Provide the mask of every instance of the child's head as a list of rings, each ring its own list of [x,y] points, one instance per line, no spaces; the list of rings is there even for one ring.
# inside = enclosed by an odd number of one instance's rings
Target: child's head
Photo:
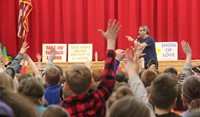
[[[102,75],[103,70],[98,68],[99,69],[94,69],[92,72],[92,77],[94,80],[94,82],[99,82],[101,78],[101,73]]]
[[[108,117],[124,117],[122,116],[126,115],[126,117],[150,117],[150,113],[149,109],[144,102],[143,102],[139,99],[134,97],[128,96],[130,97],[125,97],[119,100],[112,105],[108,113]]]
[[[114,86],[113,91],[114,93],[119,87],[123,86],[130,87],[128,83],[126,82],[122,82],[120,83],[116,81]]]
[[[177,89],[176,85],[177,83],[176,79],[172,78],[171,75],[164,73],[162,74],[161,74],[152,82],[151,87],[151,95],[150,99],[155,106],[156,107],[160,109],[168,109],[172,108],[172,107],[175,102],[176,97],[177,93]]]
[[[150,59],[147,64],[147,67],[153,69],[158,69],[158,64],[154,59]]]
[[[114,91],[108,100],[107,102],[107,106],[109,109],[112,105],[114,103],[118,100],[124,97],[130,96],[134,96],[133,93],[129,87],[125,86],[123,86],[119,87],[115,92]]]
[[[164,73],[170,73],[175,75],[179,75],[178,74],[177,70],[173,67],[167,67],[164,71]]]
[[[118,80],[119,84],[121,82],[128,82],[128,78],[126,73],[122,71],[118,72],[117,72],[115,76],[117,82]]]
[[[25,73],[21,75],[20,74],[18,81],[19,82],[20,82],[25,79],[30,78],[33,76],[29,73]]]
[[[14,113],[15,117],[37,117],[37,112],[36,114],[35,108],[31,102],[27,99],[23,97],[23,96],[16,93],[12,92],[9,91],[4,88],[0,87],[0,100],[7,104],[7,105],[11,107]]]
[[[57,64],[53,65],[60,71],[60,75],[63,76],[63,70],[61,66],[59,65],[55,65]]]
[[[173,107],[173,110],[177,111],[175,110],[180,111],[185,111],[189,108],[186,107],[188,106],[183,103],[182,94],[182,85],[181,84],[177,84],[177,88],[178,92],[177,94],[176,103]]]
[[[141,79],[145,87],[146,87],[150,86],[152,81],[157,78],[158,74],[153,70],[152,69],[149,69],[145,70],[142,74]]]
[[[61,74],[60,77],[61,75],[60,80],[59,84],[63,84],[65,81],[62,67],[59,65],[55,65],[56,69],[57,67]]]
[[[0,86],[5,88],[10,91],[14,91],[14,87],[11,76],[10,77],[7,73],[3,72],[1,73],[0,74]]]
[[[87,92],[89,89],[91,85],[92,81],[91,73],[89,69],[86,66],[82,65],[74,65],[70,67],[66,72],[66,85],[69,86],[72,91],[77,94],[86,93],[87,93]]]
[[[57,105],[52,105],[48,106],[48,107],[44,112],[42,116],[43,117],[70,117],[70,116],[67,111],[63,108]]]
[[[173,75],[171,76],[178,80],[178,71],[173,67],[167,67],[164,71],[164,73],[169,73],[167,74]]]
[[[142,68],[140,69],[139,70],[139,74],[138,74],[141,79],[141,77],[142,75],[145,70],[146,69]]]
[[[63,85],[60,90],[60,96],[62,100],[63,100],[68,97],[72,95],[72,91],[67,89],[66,86],[67,85]]]
[[[41,82],[42,81],[38,81],[40,80],[36,78],[28,78],[30,79],[26,79],[21,82],[20,82],[18,90],[18,92],[27,97],[28,97],[28,99],[32,102],[37,105],[43,105],[44,103],[43,97],[44,93],[44,88]]]
[[[200,87],[200,77],[198,76],[193,75],[193,76],[188,77],[185,81],[182,88],[183,92],[183,98],[187,103],[189,105],[189,109],[192,110],[198,108],[200,108],[200,89],[199,91]]]
[[[48,85],[54,85],[59,83],[61,74],[60,70],[56,67],[54,66],[51,67],[45,71],[45,81],[46,81]]]

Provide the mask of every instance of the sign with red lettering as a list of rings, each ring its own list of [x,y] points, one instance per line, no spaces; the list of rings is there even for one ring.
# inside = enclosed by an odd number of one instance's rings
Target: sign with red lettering
[[[54,58],[54,61],[52,62],[66,62],[66,58],[67,52],[66,54],[67,50],[67,44],[43,44],[42,49],[42,62],[47,62],[49,58],[51,55],[51,49],[54,48],[55,48],[56,52],[56,54]]]

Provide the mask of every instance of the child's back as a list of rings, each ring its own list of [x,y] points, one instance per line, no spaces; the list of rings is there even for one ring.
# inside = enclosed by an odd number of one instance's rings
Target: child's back
[[[109,20],[107,32],[103,32],[102,30],[99,30],[106,39],[107,43],[107,53],[105,61],[105,67],[101,77],[101,80],[98,87],[95,91],[90,94],[88,94],[89,88],[93,87],[92,86],[92,78],[90,70],[85,66],[77,65],[72,66],[66,73],[66,88],[71,90],[72,92],[72,96],[65,99],[61,104],[69,113],[72,116],[84,117],[93,116],[98,116],[103,117],[105,116],[106,104],[107,99],[108,99],[112,92],[115,82],[114,74],[115,58],[115,48],[116,40],[118,33],[120,29],[119,23],[116,23],[116,19],[111,25]]]
[[[45,73],[45,81],[46,81],[48,85],[46,89],[45,90],[45,94],[44,94],[46,101],[47,99],[48,105],[53,104],[59,104],[60,102],[60,87],[61,89],[60,85],[58,85],[59,80],[60,82],[60,72],[57,68],[53,66],[54,67],[52,67],[48,69],[47,70]]]

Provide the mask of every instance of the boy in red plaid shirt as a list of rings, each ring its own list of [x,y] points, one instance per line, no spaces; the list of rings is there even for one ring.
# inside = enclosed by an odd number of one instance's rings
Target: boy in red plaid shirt
[[[106,106],[106,102],[110,95],[111,95],[115,82],[114,74],[115,58],[115,47],[116,41],[120,27],[119,23],[115,20],[114,20],[111,25],[111,21],[109,19],[107,31],[105,32],[101,30],[98,31],[105,37],[105,38],[107,42],[107,52],[105,62],[105,67],[101,77],[101,80],[97,89],[93,92],[89,94],[88,91],[92,86],[92,78],[90,70],[85,66],[79,65],[74,65],[67,70],[66,75],[66,86],[67,90],[71,90],[73,92],[72,96],[69,97],[64,100],[60,105],[66,109],[72,117],[90,117],[88,116],[97,117],[103,117],[105,116]]]

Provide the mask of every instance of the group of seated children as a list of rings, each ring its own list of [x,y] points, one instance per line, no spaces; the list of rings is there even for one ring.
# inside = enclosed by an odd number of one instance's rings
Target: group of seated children
[[[191,63],[192,53],[190,45],[184,41],[181,42],[182,49],[186,56],[186,61],[182,71],[179,75],[175,68],[171,67],[166,68],[163,72],[159,71],[157,65],[153,60],[149,61],[148,69],[142,69],[140,66],[140,57],[144,49],[139,42],[134,42],[134,48],[128,48],[125,50],[117,49],[115,48],[117,37],[121,27],[119,23],[115,20],[111,22],[109,19],[107,31],[106,32],[99,30],[107,43],[104,69],[95,69],[91,71],[91,63],[87,63],[87,65],[80,65],[76,64],[71,66],[64,74],[62,68],[58,65],[53,64],[53,60],[56,54],[55,48],[52,48],[50,57],[44,70],[40,70],[40,62],[41,56],[37,54],[38,62],[37,66],[26,53],[26,52],[29,47],[27,43],[23,43],[22,47],[18,54],[7,67],[2,70],[0,74],[0,116],[3,117],[81,117],[152,117],[200,117],[200,76],[198,75],[200,72],[200,66],[192,67]],[[119,63],[123,58],[125,71],[119,71],[118,68]],[[26,72],[26,67],[28,64],[32,70],[33,75]],[[20,63],[25,61],[28,63]]]

